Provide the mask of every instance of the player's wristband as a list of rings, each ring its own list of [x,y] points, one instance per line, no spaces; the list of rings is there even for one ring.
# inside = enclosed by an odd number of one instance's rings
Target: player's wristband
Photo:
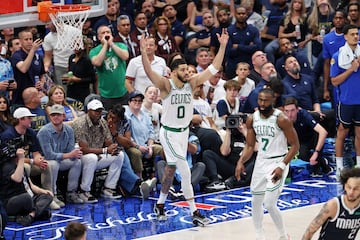
[[[281,161],[278,166],[280,168],[283,170],[286,168],[287,164],[286,164],[282,161]]]
[[[209,70],[212,75],[215,75],[218,71],[214,66],[213,64],[210,64],[207,69]]]

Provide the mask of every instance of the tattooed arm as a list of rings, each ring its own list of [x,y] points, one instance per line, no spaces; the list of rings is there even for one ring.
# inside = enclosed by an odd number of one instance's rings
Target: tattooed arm
[[[335,217],[337,210],[338,206],[337,202],[335,198],[333,198],[324,204],[324,205],[316,217],[315,217],[307,228],[302,238],[302,240],[311,240],[311,239],[314,234],[327,220],[332,219]]]

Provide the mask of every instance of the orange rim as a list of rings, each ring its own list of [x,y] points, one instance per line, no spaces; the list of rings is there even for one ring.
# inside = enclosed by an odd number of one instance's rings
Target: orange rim
[[[91,9],[91,7],[87,5],[82,4],[78,4],[58,5],[53,5],[51,1],[45,1],[43,2],[39,2],[38,5],[39,20],[46,22],[50,21],[50,20],[49,14],[54,14],[54,15],[59,12],[73,12],[86,11]]]

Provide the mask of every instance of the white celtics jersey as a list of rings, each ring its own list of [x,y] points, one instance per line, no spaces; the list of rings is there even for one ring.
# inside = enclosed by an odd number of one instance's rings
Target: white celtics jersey
[[[253,114],[253,128],[256,135],[256,139],[258,143],[258,159],[269,159],[274,158],[285,155],[288,151],[287,140],[283,132],[279,127],[277,123],[277,119],[281,111],[276,108],[272,115],[268,118],[261,118],[259,110]]]
[[[183,128],[187,127],[192,119],[193,113],[193,104],[192,89],[189,83],[185,83],[181,89],[177,88],[177,87],[171,79],[169,79],[171,87],[171,89],[169,93],[162,101],[163,108],[163,112],[161,117],[161,121],[162,125],[169,127],[176,128]]]

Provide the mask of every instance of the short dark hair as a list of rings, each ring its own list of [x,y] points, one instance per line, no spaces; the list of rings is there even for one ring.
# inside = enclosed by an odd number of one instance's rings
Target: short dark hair
[[[76,240],[84,235],[87,230],[86,224],[85,226],[84,224],[77,222],[71,222],[66,226],[64,234],[65,240]]]
[[[124,120],[125,118],[125,109],[122,104],[118,103],[118,104],[113,105],[111,109],[108,111],[111,112],[115,115],[121,120]]]
[[[259,94],[262,93],[267,93],[273,96],[274,98],[275,94],[274,96],[274,91],[270,88],[262,88],[261,90],[260,88]]]
[[[174,69],[178,68],[178,66],[183,64],[187,64],[185,60],[186,59],[175,59],[170,65],[170,67],[171,71],[176,70]]]
[[[284,102],[284,106],[285,106],[293,104],[297,107],[298,107],[298,102],[296,98],[294,97],[287,97]]]
[[[345,36],[349,31],[351,29],[358,29],[358,27],[356,25],[352,24],[348,24],[343,27],[343,32]]]

